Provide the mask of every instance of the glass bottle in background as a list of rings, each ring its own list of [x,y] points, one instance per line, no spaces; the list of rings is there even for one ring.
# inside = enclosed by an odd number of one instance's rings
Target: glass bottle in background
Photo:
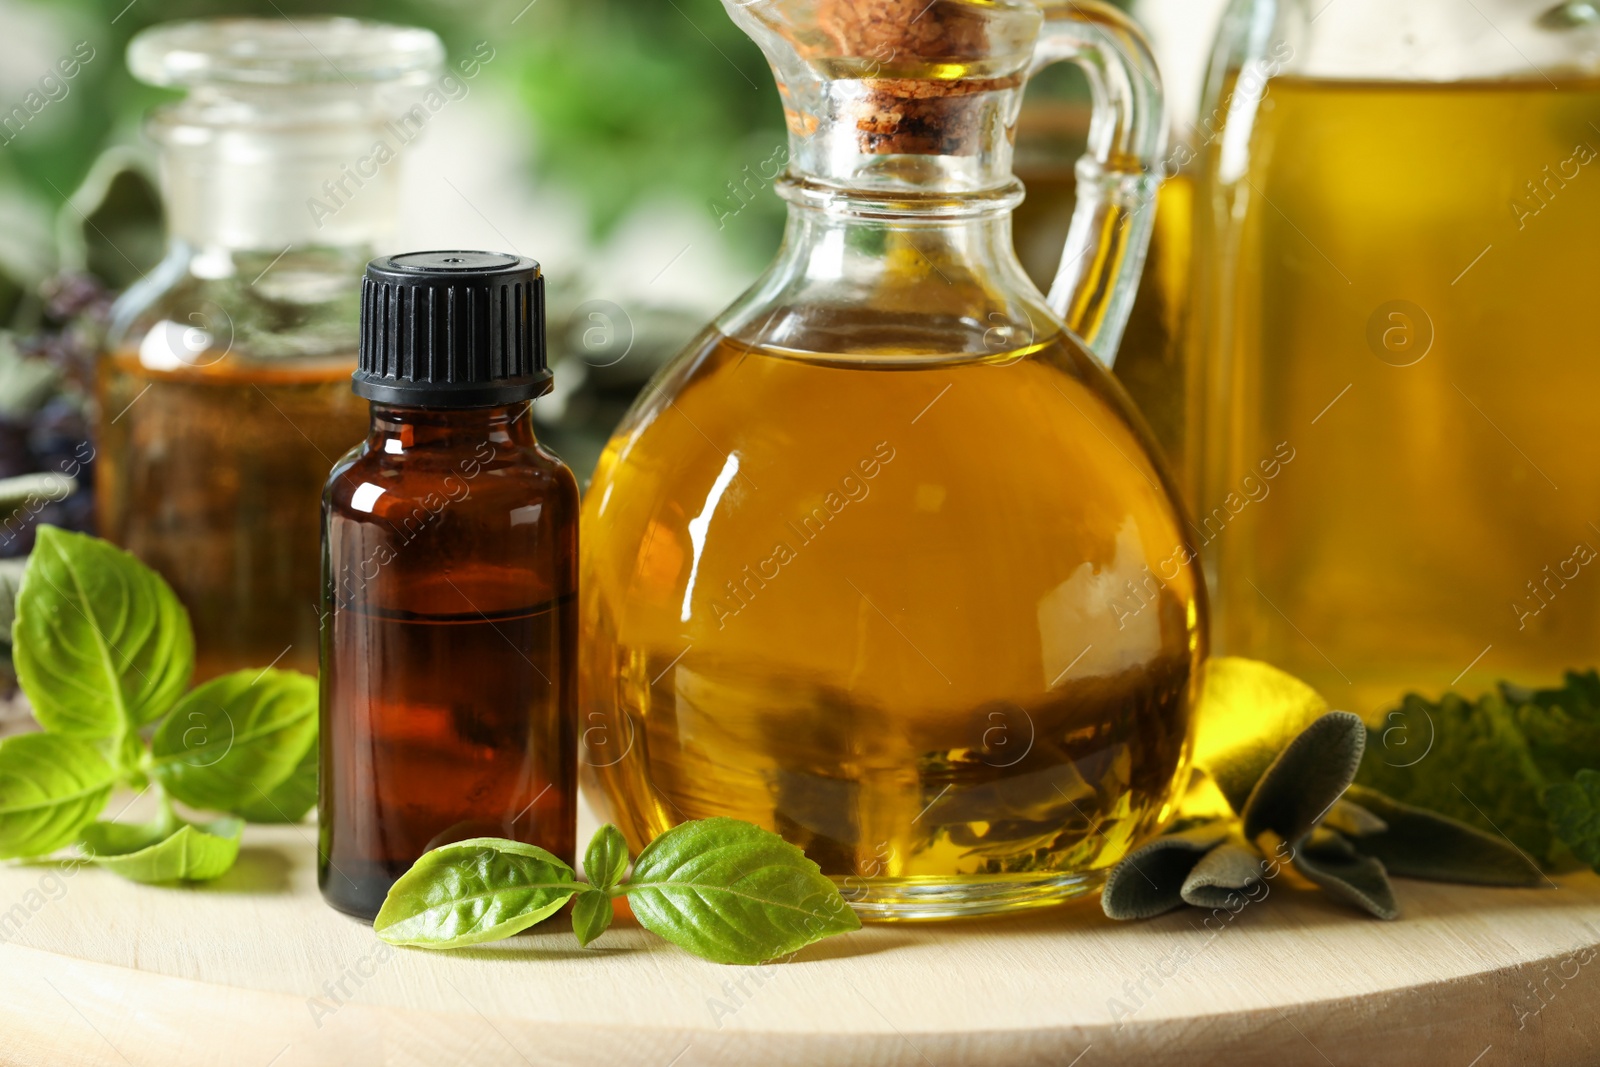
[[[1204,597],[1165,461],[1101,359],[1115,351],[1143,258],[1160,136],[1159,88],[1139,33],[1106,4],[952,0],[725,0],[728,11],[766,50],[788,107],[791,170],[776,184],[790,205],[787,233],[776,263],[642,394],[604,452],[585,504],[581,556],[580,710],[588,763],[635,848],[683,819],[735,815],[783,834],[843,885],[856,908],[875,918],[938,918],[1052,903],[1097,888],[1105,870],[1166,816],[1187,761],[1191,701],[1206,640]],[[1011,131],[1021,86],[1032,71],[1062,58],[1096,66],[1100,117],[1061,274],[1047,303],[1016,262],[1010,222],[1021,191],[1011,171]]]
[[[396,95],[435,74],[444,51],[432,32],[343,19],[231,19],[162,25],[143,32],[129,44],[129,68],[145,83],[185,88],[186,97],[153,113],[148,129],[158,144],[170,242],[167,258],[118,301],[98,378],[98,514],[102,534],[154,566],[171,583],[191,615],[197,638],[197,681],[238,668],[275,663],[314,674],[317,665],[319,501],[326,470],[367,431],[366,407],[349,389],[358,331],[357,296],[362,268],[394,221],[399,148],[420,130],[414,116],[399,117]]]
[[[1600,35],[1592,5],[1541,0],[1280,2],[1235,0],[1221,30],[1205,106],[1223,125],[1207,150],[1199,215],[1206,405],[1204,493],[1196,517],[1214,582],[1218,651],[1262,657],[1313,682],[1337,705],[1377,715],[1408,690],[1483,689],[1501,677],[1525,684],[1557,683],[1564,669],[1595,665],[1600,644],[1600,443],[1591,430],[1600,377],[1592,336],[1600,243]]]

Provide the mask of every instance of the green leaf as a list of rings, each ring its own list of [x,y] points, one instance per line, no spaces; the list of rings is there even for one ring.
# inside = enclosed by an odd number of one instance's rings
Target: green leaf
[[[621,887],[641,925],[692,953],[715,962],[752,965],[793,952],[822,938],[858,929],[861,923],[834,885],[802,851],[769,831],[735,819],[715,818],[682,823],[657,837],[637,858],[631,879]]]
[[[11,633],[15,615],[16,601],[27,562],[26,558],[0,560],[0,646],[10,646],[12,638]]]
[[[115,771],[94,745],[86,741],[49,734],[23,734],[0,742],[0,858],[45,855],[71,842],[103,810],[115,782]]]
[[[477,838],[443,846],[425,853],[391,888],[374,922],[374,931],[389,944],[429,948],[452,948],[507,938],[554,914],[581,888],[570,866],[546,850],[523,843],[494,838]]]
[[[317,681],[296,671],[270,670],[241,670],[209,681],[188,694],[159,726],[152,741],[152,773],[173,797],[193,807],[221,811],[262,802],[294,773],[317,735]]]
[[[628,864],[629,856],[627,844],[621,832],[613,824],[604,824],[592,837],[586,850],[584,865],[585,873],[590,883],[602,889],[609,890],[622,881]]]
[[[1242,812],[1244,838],[1255,842],[1263,832],[1270,831],[1293,845],[1306,835],[1328,813],[1350,785],[1361,762],[1367,733],[1361,718],[1348,712],[1336,711],[1325,714],[1311,723],[1280,752],[1253,788]]]
[[[1585,769],[1578,772],[1571,782],[1559,783],[1548,788],[1544,798],[1553,829],[1581,861],[1600,872],[1600,770]]]
[[[1514,709],[1501,693],[1488,693],[1474,702],[1448,692],[1436,703],[1411,693],[1376,725],[1369,727],[1368,746],[1355,782],[1408,805],[1438,812],[1488,833],[1505,836],[1545,867],[1557,867],[1571,859],[1552,832],[1541,803],[1547,780],[1534,759]]]
[[[1383,864],[1375,858],[1358,853],[1344,837],[1333,830],[1319,828],[1298,845],[1293,861],[1296,871],[1337,899],[1366,911],[1379,919],[1392,920],[1399,917],[1399,908]]]
[[[231,869],[237,859],[244,823],[236,818],[225,818],[197,826],[177,820],[168,810],[147,824],[96,822],[85,829],[81,841],[94,864],[136,882],[156,884],[178,881],[206,881],[216,879]]]
[[[118,738],[159,717],[169,709],[186,688],[193,668],[193,638],[187,614],[165,581],[131,555],[95,538],[46,525],[39,527],[17,602],[13,639],[17,675],[39,721],[47,731],[84,738]]]
[[[1107,916],[1115,920],[1145,919],[1176,909],[1185,903],[1182,892],[1186,880],[1205,855],[1228,838],[1229,820],[1219,819],[1172,832],[1156,838],[1129,853],[1109,871],[1101,897],[1102,909]]]
[[[1375,830],[1370,825],[1356,833],[1340,830],[1358,852],[1381,861],[1390,875],[1463,884],[1515,886],[1534,886],[1546,881],[1537,864],[1504,838],[1434,812],[1400,803],[1362,786],[1352,786],[1346,795],[1346,805],[1370,814],[1365,817],[1378,825]],[[1330,821],[1324,823],[1334,829],[1340,829]]]
[[[611,924],[614,912],[613,902],[609,893],[598,891],[590,891],[579,894],[575,902],[572,916],[573,928],[581,946],[586,947],[601,935]]]
[[[1528,690],[1502,683],[1500,687],[1503,698],[1514,707],[1515,722],[1527,741],[1529,756],[1545,778],[1551,781],[1570,780],[1583,769],[1600,768],[1600,673],[1592,670],[1585,672],[1567,672],[1562,687],[1539,690]]]
[[[1234,657],[1214,657],[1206,663],[1200,701],[1197,708],[1195,765],[1209,773],[1236,812],[1242,812],[1251,791],[1273,761],[1304,729],[1329,709],[1326,701],[1317,692],[1295,677],[1262,662]]]
[[[280,824],[301,822],[318,801],[319,747],[314,734],[304,754],[288,777],[276,787],[231,809],[233,813],[252,823]]]
[[[1181,892],[1184,902],[1197,907],[1213,909],[1233,906],[1244,895],[1244,891],[1262,882],[1265,878],[1268,865],[1256,847],[1241,836],[1233,835],[1206,854],[1195,866],[1183,883]]]

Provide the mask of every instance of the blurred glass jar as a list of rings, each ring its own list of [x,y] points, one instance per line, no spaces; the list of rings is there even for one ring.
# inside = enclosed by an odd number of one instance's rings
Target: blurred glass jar
[[[366,430],[365,405],[349,391],[357,340],[359,275],[395,219],[398,154],[428,120],[418,107],[402,112],[403,94],[437,75],[444,48],[430,31],[336,18],[195,21],[157,26],[134,37],[127,56],[131,70],[142,82],[188,89],[186,98],[154,111],[147,129],[158,144],[170,242],[167,257],[118,301],[98,375],[98,510],[102,534],[160,570],[188,608],[197,633],[197,679],[272,662],[316,673],[320,495],[327,470]]]
[[[1563,669],[1593,665],[1600,642],[1600,575],[1590,573],[1600,545],[1600,447],[1590,429],[1600,376],[1592,340],[1595,272],[1600,262],[1600,17],[1590,2],[1413,0],[1402,5],[1371,0],[1235,0],[1225,17],[1203,109],[1219,124],[1205,154],[1198,217],[1200,339],[1206,376],[1205,487],[1196,518],[1213,585],[1219,651],[1265,658],[1311,681],[1340,706],[1376,715],[1409,689],[1482,688],[1497,677],[1528,685],[1558,682]]]

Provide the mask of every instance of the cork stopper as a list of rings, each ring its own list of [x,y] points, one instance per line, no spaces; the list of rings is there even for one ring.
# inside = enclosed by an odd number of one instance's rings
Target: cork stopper
[[[838,56],[854,58],[875,74],[860,80],[863,91],[852,110],[862,154],[974,155],[982,148],[981,128],[985,112],[982,94],[1020,86],[1021,75],[997,77],[948,77],[948,72],[976,66],[990,55],[989,29],[977,5],[935,0],[817,0],[816,28]]]

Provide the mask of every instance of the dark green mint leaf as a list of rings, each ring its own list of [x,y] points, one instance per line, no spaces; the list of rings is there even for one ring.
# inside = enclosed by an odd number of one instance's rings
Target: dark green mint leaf
[[[1452,692],[1433,703],[1413,693],[1369,730],[1367,749],[1356,782],[1402,803],[1438,812],[1490,834],[1504,835],[1546,868],[1558,866],[1569,857],[1552,833],[1541,800],[1547,782],[1532,755],[1514,710],[1500,693],[1488,693],[1472,703]]]
[[[428,948],[452,948],[507,938],[554,914],[582,887],[570,866],[543,848],[499,838],[477,838],[436,848],[423,855],[390,890],[373,926],[377,935],[390,944]]]
[[[611,924],[614,912],[613,902],[609,893],[597,890],[590,890],[579,894],[574,904],[572,916],[573,928],[581,946],[586,947],[602,934]]]
[[[1548,788],[1544,798],[1553,829],[1581,861],[1600,872],[1600,772],[1592,768],[1578,771],[1572,782],[1559,783]]]
[[[190,692],[161,724],[152,740],[152,773],[173,797],[193,807],[221,811],[259,804],[293,774],[316,737],[318,693],[316,680],[294,671],[270,670],[242,670],[211,680]]]
[[[115,783],[115,771],[96,747],[88,741],[51,734],[23,734],[0,742],[0,858],[45,855],[71,842],[102,811]]]
[[[627,844],[622,834],[614,825],[604,824],[592,837],[585,854],[584,865],[585,873],[590,883],[600,888],[609,890],[622,881],[628,865],[629,855]]]
[[[834,885],[802,851],[773,833],[732,818],[715,818],[686,822],[660,835],[637,857],[631,879],[621,887],[641,925],[692,953],[715,962],[752,965],[794,952],[822,938],[860,928],[860,922]]]
[[[97,538],[41,525],[17,600],[12,650],[18,678],[40,722],[47,731],[84,738],[118,738],[164,714],[186,689],[193,667],[193,638],[187,614],[164,579],[129,554]]]

